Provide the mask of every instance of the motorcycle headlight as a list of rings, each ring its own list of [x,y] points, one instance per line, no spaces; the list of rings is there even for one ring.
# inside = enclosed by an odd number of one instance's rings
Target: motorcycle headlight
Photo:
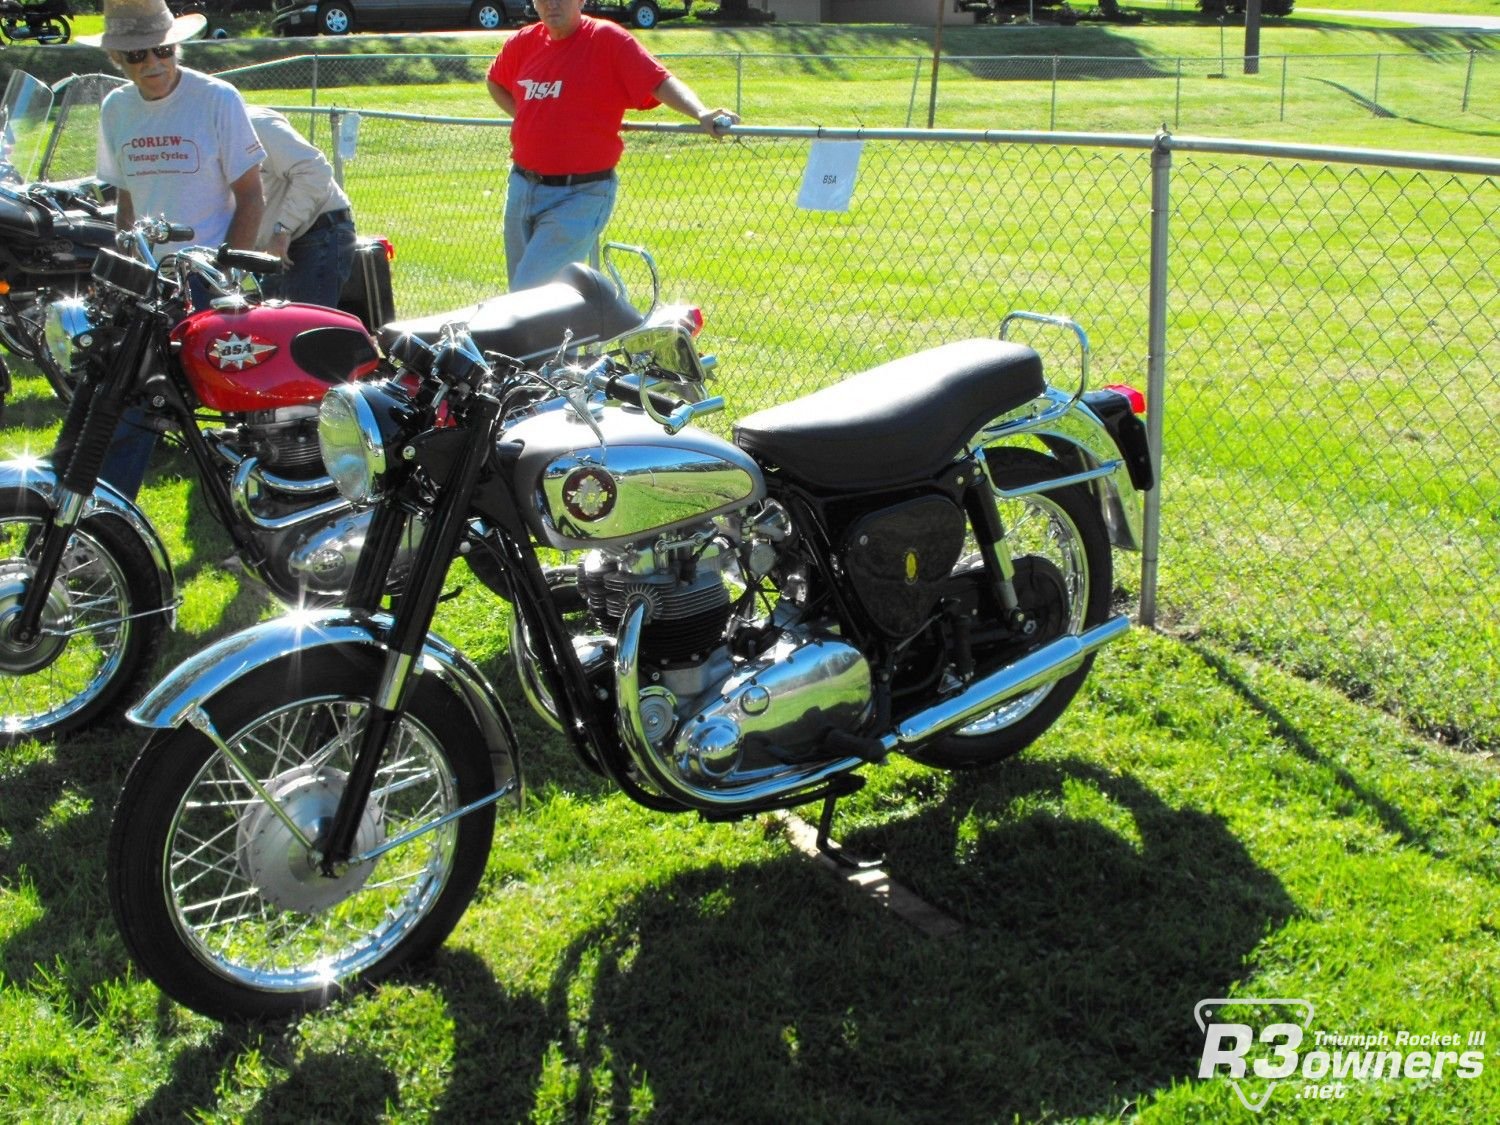
[[[325,394],[319,409],[318,437],[326,470],[342,496],[356,504],[375,500],[391,487],[401,462],[397,451],[405,437],[412,410],[403,392],[389,384],[351,383],[338,385]]]
[[[38,356],[38,361],[49,366],[49,374],[55,382],[60,378],[75,385],[81,373],[75,366],[80,362],[76,338],[95,327],[85,300],[80,297],[68,297],[50,301],[46,307],[43,334],[45,354]]]

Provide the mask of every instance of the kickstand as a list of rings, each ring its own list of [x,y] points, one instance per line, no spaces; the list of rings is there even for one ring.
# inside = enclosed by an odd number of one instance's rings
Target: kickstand
[[[839,867],[852,870],[867,870],[879,867],[884,861],[883,857],[872,859],[862,859],[852,855],[831,840],[829,835],[835,807],[840,794],[830,793],[824,799],[818,825],[815,844],[820,854]]]

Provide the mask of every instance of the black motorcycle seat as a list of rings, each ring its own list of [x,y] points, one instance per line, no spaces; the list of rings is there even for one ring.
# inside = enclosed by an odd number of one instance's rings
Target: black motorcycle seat
[[[44,209],[24,200],[15,198],[9,191],[0,190],[0,235],[9,238],[20,238],[30,240],[41,240],[50,237],[52,226],[49,214]]]
[[[379,336],[382,348],[388,351],[398,337],[408,333],[430,344],[436,342],[446,324],[463,323],[480,349],[527,362],[556,351],[568,330],[572,330],[572,346],[609,339],[640,325],[646,317],[617,292],[606,276],[578,262],[564,269],[553,282],[538,287],[511,292],[476,305],[449,312],[391,322],[381,327]]]
[[[739,447],[814,489],[877,489],[931,478],[952,462],[982,425],[1040,395],[1045,388],[1040,357],[1029,347],[997,340],[973,339],[952,343],[892,361],[805,396],[747,416],[734,425],[734,441]]]

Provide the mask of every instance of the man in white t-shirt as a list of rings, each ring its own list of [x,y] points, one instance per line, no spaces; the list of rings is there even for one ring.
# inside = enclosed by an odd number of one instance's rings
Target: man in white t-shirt
[[[240,93],[225,81],[179,66],[177,44],[202,33],[207,20],[201,13],[174,18],[163,0],[105,0],[103,33],[96,42],[132,82],[108,95],[101,106],[96,175],[117,189],[116,227],[127,230],[138,217],[159,217],[193,228],[193,244],[215,246],[227,242],[236,249],[254,249],[264,208],[259,166],[266,156]],[[99,474],[131,499],[138,493],[158,437],[140,406],[126,409]]]
[[[226,82],[179,65],[176,44],[201,32],[205,20],[201,13],[173,19],[163,0],[123,0],[105,5],[105,31],[99,42],[132,83],[109,94],[101,106],[97,176],[118,189],[117,226],[127,229],[136,218],[163,215],[171,222],[192,227],[196,244],[216,246],[225,241],[240,249],[254,249],[263,209],[260,166],[265,154],[240,93]]]

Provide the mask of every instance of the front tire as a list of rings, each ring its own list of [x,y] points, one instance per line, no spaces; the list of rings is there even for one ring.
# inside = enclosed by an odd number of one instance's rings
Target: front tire
[[[1017,593],[1022,605],[1041,626],[1032,649],[1065,634],[1077,634],[1106,620],[1113,586],[1109,537],[1098,504],[1086,486],[1076,485],[1012,500],[995,499],[1017,573]],[[1015,755],[1040,737],[1065,711],[1085,679],[1094,659],[1091,653],[1075,672],[1015,699],[911,755],[921,761],[947,770],[985,766]],[[1006,447],[985,451],[993,485],[1009,490],[1062,476],[1064,471],[1054,459],[1030,450]],[[976,675],[983,676],[1021,656],[1012,642],[991,646],[991,654],[976,644]],[[974,554],[960,558],[955,570],[983,565]]]
[[[155,564],[142,541],[121,521],[101,514],[82,520],[71,536],[43,612],[41,637],[26,645],[11,640],[8,619],[20,609],[49,509],[41,497],[26,489],[0,489],[0,744],[9,745],[24,739],[53,740],[116,711],[150,668],[166,626],[162,597]]]
[[[218,1019],[277,1018],[322,1005],[357,983],[377,980],[442,943],[476,890],[488,854],[495,816],[493,803],[330,878],[321,874],[290,831],[224,754],[198,730],[182,728],[154,734],[126,778],[110,836],[108,880],[112,906],[128,952],[169,997]],[[372,686],[381,679],[378,654],[320,651],[315,658],[282,660],[233,682],[206,705],[216,728],[265,792],[314,840],[328,825],[352,761]],[[494,792],[494,778],[482,734],[465,706],[430,675],[414,685],[412,702],[392,735],[356,837],[355,854]]]

